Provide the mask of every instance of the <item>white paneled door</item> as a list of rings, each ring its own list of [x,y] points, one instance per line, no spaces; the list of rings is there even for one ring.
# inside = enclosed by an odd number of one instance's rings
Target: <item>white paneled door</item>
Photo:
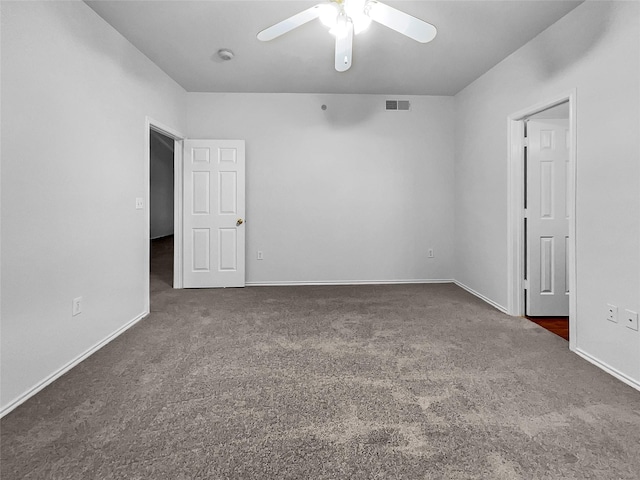
[[[526,207],[527,275],[528,282],[526,314],[532,316],[569,316],[568,266],[569,222],[568,178],[569,160],[569,120],[536,120],[530,119],[527,124],[528,149],[527,154],[527,203]]]
[[[245,145],[243,140],[189,140],[184,140],[183,237],[183,287],[188,288],[243,287],[245,282]]]

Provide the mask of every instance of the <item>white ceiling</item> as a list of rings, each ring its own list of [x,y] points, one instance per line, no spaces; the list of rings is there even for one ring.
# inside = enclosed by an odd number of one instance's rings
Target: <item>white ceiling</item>
[[[577,6],[581,1],[557,0],[503,0],[388,1],[384,2],[437,26],[438,35],[431,43],[421,44],[375,23],[354,39],[353,65],[347,72],[339,73],[334,70],[334,39],[319,21],[314,21],[270,42],[259,42],[255,36],[260,30],[319,2],[303,0],[224,1],[156,0],[86,0],[87,4],[176,81],[189,92],[349,93],[453,95]],[[233,49],[236,57],[225,63],[215,55],[220,48]]]

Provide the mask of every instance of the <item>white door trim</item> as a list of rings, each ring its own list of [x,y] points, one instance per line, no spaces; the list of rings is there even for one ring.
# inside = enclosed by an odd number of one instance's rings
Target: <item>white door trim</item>
[[[182,133],[147,116],[145,119],[145,148],[146,154],[145,169],[145,173],[147,181],[146,204],[146,237],[150,239],[150,129],[174,139],[174,262],[173,273],[174,271],[173,288],[182,288],[183,283],[181,259],[183,246],[182,237],[182,169],[183,141],[186,137]],[[149,283],[149,245],[147,242],[146,253],[146,269],[147,273],[146,298],[146,311],[149,312],[149,294],[150,290]]]
[[[569,347],[573,352],[576,348],[577,326],[576,243],[576,182],[577,160],[576,109],[577,93],[576,88],[567,93],[537,104],[509,115],[507,119],[508,139],[508,163],[507,167],[508,175],[508,278],[508,299],[507,310],[509,315],[520,316],[525,315],[523,298],[524,284],[524,250],[523,211],[524,151],[523,146],[524,129],[522,120],[530,116],[565,102],[569,101],[569,124],[570,132],[568,196],[569,208],[569,323]]]

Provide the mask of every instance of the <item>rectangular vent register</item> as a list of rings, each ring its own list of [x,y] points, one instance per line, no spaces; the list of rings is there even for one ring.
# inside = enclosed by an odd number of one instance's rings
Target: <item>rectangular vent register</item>
[[[410,102],[406,100],[386,100],[386,111],[410,111]]]

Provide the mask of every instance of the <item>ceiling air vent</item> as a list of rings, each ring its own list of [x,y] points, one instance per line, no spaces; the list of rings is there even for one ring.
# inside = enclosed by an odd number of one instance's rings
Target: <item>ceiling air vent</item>
[[[406,111],[410,110],[410,102],[406,100],[386,100],[386,110],[389,111],[395,111],[399,110]]]

